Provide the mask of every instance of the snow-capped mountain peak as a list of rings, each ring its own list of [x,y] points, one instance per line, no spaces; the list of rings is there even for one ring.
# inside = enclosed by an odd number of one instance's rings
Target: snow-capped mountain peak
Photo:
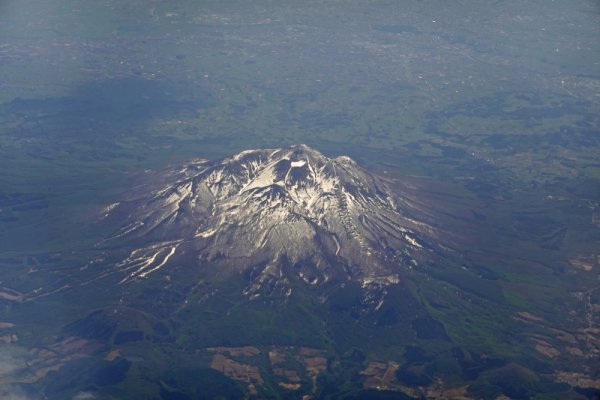
[[[421,217],[418,201],[399,183],[370,173],[345,156],[329,158],[304,144],[280,149],[249,150],[215,162],[201,160],[168,170],[135,189],[130,198],[108,210],[109,217],[128,221],[105,243],[130,241],[134,247],[117,268],[124,272],[123,283],[144,277],[175,264],[191,268],[218,264],[222,270],[231,273],[251,270],[252,281],[247,288],[249,295],[256,295],[266,286],[285,286],[285,282],[296,277],[311,285],[337,280],[357,279],[370,285],[388,285],[398,281],[397,275],[404,269],[414,267],[432,249],[434,230]]]

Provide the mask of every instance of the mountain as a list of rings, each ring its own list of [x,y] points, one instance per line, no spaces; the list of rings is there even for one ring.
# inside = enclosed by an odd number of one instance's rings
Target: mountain
[[[321,285],[333,282],[359,281],[365,289],[397,284],[403,271],[417,267],[433,255],[447,252],[441,241],[447,234],[434,225],[434,218],[413,188],[406,184],[370,173],[347,156],[329,158],[304,144],[280,149],[249,150],[215,162],[201,160],[171,169],[132,190],[127,199],[106,209],[104,215],[107,220],[127,221],[120,229],[102,244],[129,242],[134,246],[126,257],[116,265],[123,274],[121,284],[148,277],[152,273],[183,264],[188,268],[199,268],[208,263],[218,265],[219,274],[244,274],[250,278],[243,292],[252,298],[275,291],[290,292],[289,280],[295,276],[309,285]]]
[[[454,187],[423,178],[393,177],[368,171],[346,156],[330,158],[302,144],[279,149],[250,150],[216,161],[198,160],[136,175],[89,224],[97,246],[9,262],[15,277],[2,283],[0,291],[4,312],[0,327],[0,340],[21,346],[2,358],[13,360],[7,382],[39,399],[90,398],[107,399],[132,398],[174,399],[237,398],[325,398],[463,399],[540,397],[574,399],[594,398],[600,385],[597,379],[598,344],[594,305],[597,286],[585,292],[576,291],[579,285],[565,286],[565,277],[573,279],[573,271],[563,269],[560,256],[537,244],[497,202],[492,207]]]

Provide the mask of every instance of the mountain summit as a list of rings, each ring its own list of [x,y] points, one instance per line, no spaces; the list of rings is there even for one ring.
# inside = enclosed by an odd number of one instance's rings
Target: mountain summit
[[[147,182],[133,189],[129,199],[108,208],[104,217],[127,222],[104,243],[130,241],[134,248],[117,266],[124,274],[122,283],[149,276],[154,272],[175,265],[196,269],[208,264],[218,265],[220,274],[238,272],[247,274],[250,282],[245,291],[249,296],[258,296],[262,292],[286,288],[290,279],[299,278],[307,284],[316,285],[334,281],[359,280],[363,286],[375,285],[382,286],[397,283],[402,270],[415,267],[429,254],[439,249],[431,219],[409,185],[369,173],[347,156],[329,158],[304,144],[278,149],[249,150],[218,161],[198,160],[150,177]]]

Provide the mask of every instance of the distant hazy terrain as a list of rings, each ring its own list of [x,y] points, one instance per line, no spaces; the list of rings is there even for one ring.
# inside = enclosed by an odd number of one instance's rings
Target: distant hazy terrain
[[[98,395],[118,398],[137,387],[137,395],[165,399],[191,398],[211,381],[213,391],[236,398],[252,384],[261,396],[284,396],[297,390],[341,397],[376,388],[378,382],[395,396],[445,392],[445,397],[505,395],[522,399],[550,392],[558,398],[592,398],[600,389],[598,370],[600,331],[600,5],[593,0],[517,1],[227,1],[55,0],[27,2],[8,0],[0,3],[0,387],[7,393],[28,398]],[[246,149],[284,147],[304,142],[329,157],[348,155],[375,174],[415,182],[438,208],[477,222],[478,229],[455,233],[480,239],[463,250],[464,270],[437,270],[433,285],[425,275],[414,278],[411,295],[430,319],[410,317],[402,341],[391,345],[384,331],[382,345],[366,346],[369,329],[344,336],[352,318],[340,317],[329,332],[316,327],[332,315],[306,311],[321,309],[302,291],[301,306],[275,325],[289,324],[287,343],[278,342],[257,328],[242,340],[215,340],[223,332],[237,332],[240,321],[266,327],[282,315],[247,304],[237,287],[216,289],[237,293],[171,317],[187,290],[186,285],[152,295],[164,282],[157,279],[138,286],[79,286],[118,263],[95,245],[120,227],[97,224],[98,211],[125,198],[147,169],[159,171],[195,159],[217,159]],[[252,364],[257,371],[236,386],[218,371],[225,366],[243,369]],[[329,293],[343,310],[355,300],[349,293]],[[176,349],[183,354],[194,348],[199,359],[165,356]],[[200,369],[198,383],[179,369],[165,373],[179,363],[182,370]],[[293,318],[308,315],[315,319],[299,327]],[[506,344],[511,337],[522,346],[516,351]],[[506,388],[505,382],[521,381],[522,386]]]

